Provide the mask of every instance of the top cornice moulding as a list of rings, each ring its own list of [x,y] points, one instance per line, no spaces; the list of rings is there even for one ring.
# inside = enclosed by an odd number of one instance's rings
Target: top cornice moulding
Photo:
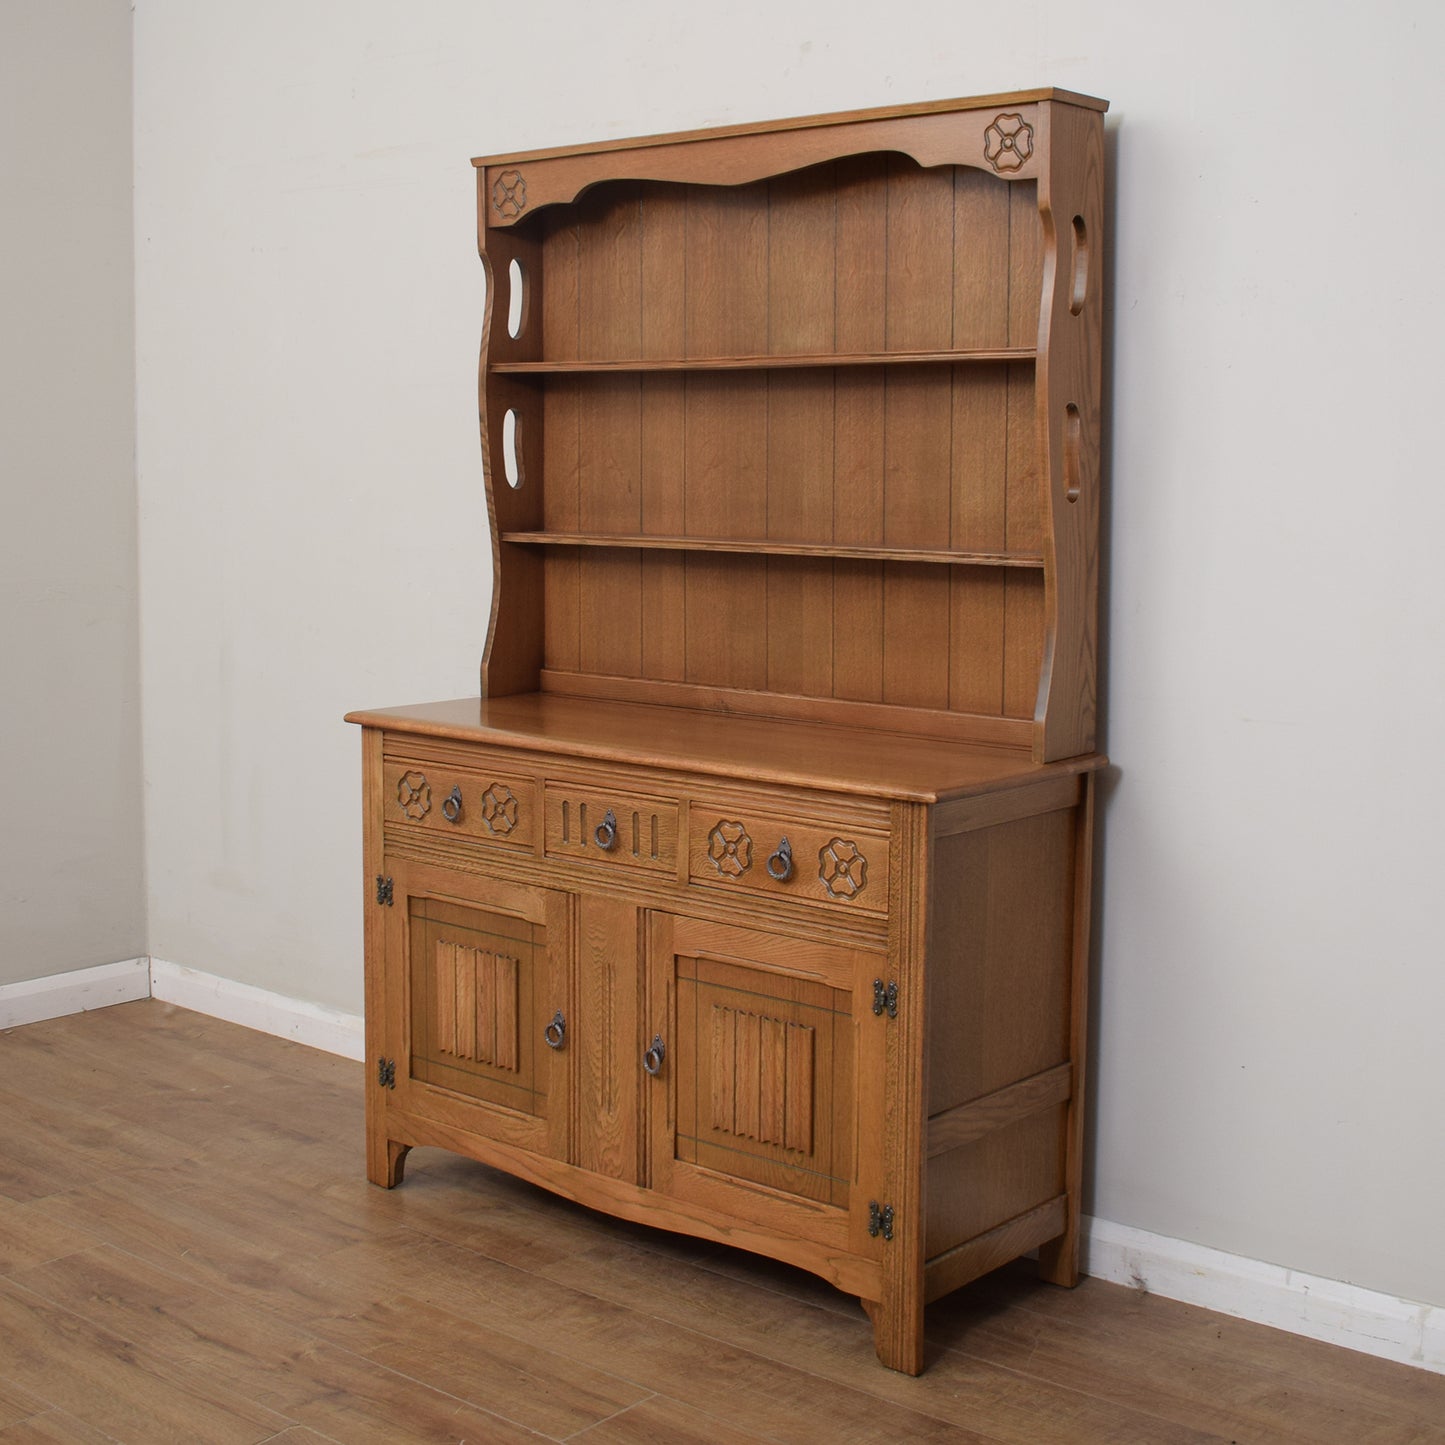
[[[1109,101],[1057,88],[1043,88],[972,97],[948,99],[903,105],[797,117],[738,125],[635,137],[595,143],[476,157],[471,162],[477,168],[533,161],[614,152],[760,134],[956,112],[1053,101],[1106,113]]]

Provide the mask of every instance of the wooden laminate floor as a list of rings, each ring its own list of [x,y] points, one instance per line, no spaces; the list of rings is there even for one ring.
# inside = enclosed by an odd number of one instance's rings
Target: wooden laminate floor
[[[916,1381],[879,1368],[859,1306],[801,1272],[709,1245],[613,1221],[436,1150],[412,1152],[406,1184],[390,1194],[365,1183],[362,1161],[362,1066],[149,1000],[0,1033],[0,1442],[346,1442],[579,1440],[594,1445],[780,1442],[978,1441],[1068,1445],[1227,1441],[1362,1445],[1445,1442],[1445,1379],[1088,1279],[1074,1292],[1038,1284],[1022,1269],[1001,1272],[928,1309],[929,1371]]]

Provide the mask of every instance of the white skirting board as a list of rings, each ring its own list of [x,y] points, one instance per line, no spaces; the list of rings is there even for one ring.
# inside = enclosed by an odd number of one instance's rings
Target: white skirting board
[[[0,986],[0,1030],[148,997],[151,992],[148,958],[140,957]]]
[[[364,1030],[362,1017],[151,958],[143,957],[0,986],[0,1030],[150,997],[359,1061],[364,1057]]]
[[[192,1010],[359,1061],[364,1058],[364,1029],[362,1017],[152,958],[150,965],[151,996]]]
[[[1082,1267],[1086,1274],[1243,1319],[1445,1375],[1445,1307],[1423,1304],[1098,1219],[1084,1219]]]
[[[1445,1306],[1426,1305],[1237,1256],[1097,1218],[1084,1220],[1083,1269],[1089,1275],[1361,1352],[1445,1374]],[[358,1061],[364,1058],[363,1018],[156,959],[141,958],[0,987],[0,1029],[149,996]]]

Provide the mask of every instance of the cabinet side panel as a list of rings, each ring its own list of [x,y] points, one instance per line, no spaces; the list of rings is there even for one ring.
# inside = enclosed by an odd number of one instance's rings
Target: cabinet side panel
[[[1072,962],[1075,812],[1070,808],[936,840],[929,952],[929,1111],[930,1117],[1060,1064],[1069,1058],[1069,987]]]
[[[1057,1197],[1064,1193],[1064,1156],[1065,1108],[1058,1105],[928,1161],[926,1196],[926,1257],[933,1257]]]

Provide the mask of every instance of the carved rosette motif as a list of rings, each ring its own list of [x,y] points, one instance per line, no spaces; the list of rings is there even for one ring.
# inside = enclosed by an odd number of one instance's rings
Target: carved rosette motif
[[[867,860],[853,841],[835,837],[819,851],[819,877],[828,895],[833,898],[850,899],[863,891],[867,884]]]
[[[492,783],[482,795],[482,814],[484,822],[492,833],[504,836],[512,831],[517,824],[518,810],[516,798],[508,786],[500,783]]]
[[[741,822],[720,820],[711,831],[708,842],[708,856],[720,875],[727,877],[739,877],[752,865],[752,841]]]
[[[520,171],[513,169],[504,171],[497,177],[492,190],[492,204],[499,216],[508,219],[518,217],[527,205],[527,189],[525,179]]]
[[[1018,113],[1000,113],[984,132],[984,155],[996,172],[1005,173],[1020,170],[1031,156],[1034,148],[1034,128]]]
[[[397,798],[399,804],[407,817],[418,821],[425,817],[431,808],[431,791],[430,786],[424,774],[417,771],[407,771],[398,781]]]

